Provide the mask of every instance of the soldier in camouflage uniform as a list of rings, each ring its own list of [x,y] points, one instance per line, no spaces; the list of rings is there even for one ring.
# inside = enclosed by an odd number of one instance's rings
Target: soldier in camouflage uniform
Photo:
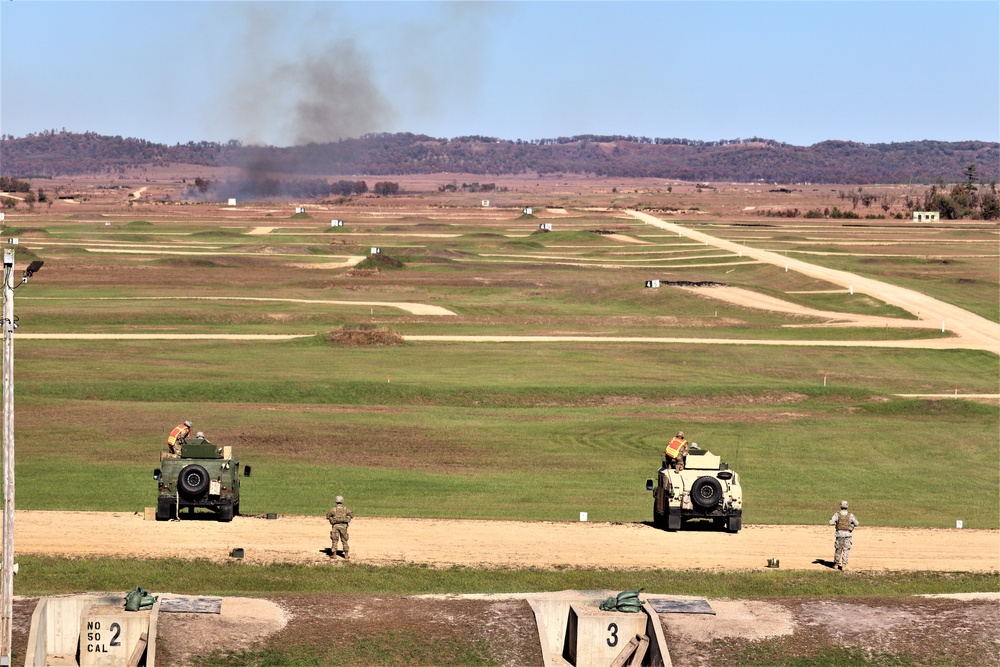
[[[331,554],[331,558],[336,557],[337,552],[338,540],[343,543],[343,557],[349,560],[348,529],[348,525],[353,518],[353,514],[349,508],[344,505],[344,500],[342,496],[337,496],[335,506],[327,512],[326,517],[332,527],[330,536],[332,541]]]
[[[835,527],[835,554],[834,565],[841,571],[847,566],[852,543],[852,532],[859,524],[857,517],[848,511],[848,503],[845,499],[840,505],[840,510],[832,516],[829,524]]]
[[[190,420],[186,420],[173,429],[167,438],[168,452],[161,454],[161,459],[172,458],[179,458],[186,438],[190,433],[192,423]]]

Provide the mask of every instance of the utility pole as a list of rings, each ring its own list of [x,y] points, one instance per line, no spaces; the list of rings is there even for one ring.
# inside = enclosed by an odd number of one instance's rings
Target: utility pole
[[[0,562],[0,667],[10,667],[12,658],[12,620],[14,548],[14,441],[13,414],[13,351],[14,307],[13,303],[14,249],[4,249],[3,259],[4,275],[3,300],[3,423],[2,427],[3,507],[2,558]]]
[[[13,400],[14,389],[13,372],[13,333],[17,326],[14,316],[13,294],[14,290],[14,248],[4,248],[3,253],[4,285],[3,290],[3,317],[2,321],[3,335],[2,373],[3,399],[2,440],[3,502],[2,548],[0,566],[0,667],[10,667],[12,663],[12,629],[13,579],[16,569],[14,561],[14,512],[15,506]],[[32,274],[41,268],[43,261],[36,260],[30,263],[18,284],[27,283]],[[12,245],[17,245],[18,239],[12,238],[7,241]]]

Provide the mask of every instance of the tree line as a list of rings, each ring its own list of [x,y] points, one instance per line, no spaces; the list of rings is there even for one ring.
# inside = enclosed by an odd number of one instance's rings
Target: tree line
[[[376,133],[335,142],[288,147],[250,146],[237,142],[191,142],[169,146],[138,139],[54,130],[22,137],[0,137],[0,174],[17,177],[104,174],[111,176],[152,165],[242,166],[264,161],[272,173],[303,176],[420,174],[445,172],[485,175],[576,173],[625,178],[648,177],[693,181],[867,184],[961,182],[966,165],[978,164],[983,181],[1000,180],[1000,143],[973,141],[958,142],[920,141],[874,144],[840,141],[826,141],[804,147],[757,137],[707,141],[615,135],[582,135],[525,141],[473,136],[444,139],[409,133]]]

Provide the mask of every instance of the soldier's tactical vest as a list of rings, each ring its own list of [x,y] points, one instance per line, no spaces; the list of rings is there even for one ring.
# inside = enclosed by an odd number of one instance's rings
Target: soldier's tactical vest
[[[346,507],[342,505],[338,505],[334,508],[333,515],[333,523],[346,523],[348,516],[348,511]]]
[[[850,519],[850,512],[842,511],[838,513],[835,529],[838,531],[851,531],[853,530]]]
[[[665,451],[668,458],[677,458],[678,455],[681,449],[687,442],[686,440],[675,436],[668,444]]]
[[[167,442],[168,445],[173,445],[177,443],[178,438],[185,438],[190,433],[190,429],[186,425],[182,424],[174,428],[168,437]]]

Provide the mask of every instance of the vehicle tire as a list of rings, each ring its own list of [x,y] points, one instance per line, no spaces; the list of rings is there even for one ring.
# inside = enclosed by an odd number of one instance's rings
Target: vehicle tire
[[[727,524],[727,532],[732,533],[738,533],[741,528],[741,522],[742,524],[741,516],[729,516]]]
[[[691,501],[696,505],[704,509],[711,509],[717,506],[722,497],[722,488],[720,482],[713,477],[704,476],[697,479],[691,487]]]
[[[227,502],[219,506],[218,519],[221,522],[232,522],[234,515],[234,506],[232,502]]]
[[[186,496],[192,498],[198,497],[206,491],[209,485],[209,476],[205,468],[197,464],[190,464],[183,469],[179,475],[178,480],[178,485],[181,492]]]
[[[175,515],[173,499],[168,498],[161,498],[157,500],[156,518],[157,521],[164,521],[172,519]]]
[[[655,527],[662,527],[665,523],[663,514],[658,511],[655,506],[655,502],[654,501],[653,523]]]

